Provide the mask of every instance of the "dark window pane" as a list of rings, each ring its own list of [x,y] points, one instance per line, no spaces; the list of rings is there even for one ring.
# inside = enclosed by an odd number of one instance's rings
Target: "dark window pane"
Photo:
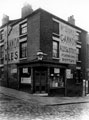
[[[24,58],[27,57],[27,41],[20,43],[20,58]]]
[[[55,33],[59,35],[59,23],[58,23],[54,21],[53,22],[53,33]]]

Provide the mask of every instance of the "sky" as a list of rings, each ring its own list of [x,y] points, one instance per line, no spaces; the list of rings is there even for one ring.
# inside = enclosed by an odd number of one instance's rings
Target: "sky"
[[[0,0],[0,27],[2,23],[2,18],[4,13],[5,14],[9,16],[10,20],[17,19],[21,17],[21,8],[25,5],[23,4],[28,3],[32,6],[33,10],[35,10],[39,8],[41,8],[59,17],[60,18],[61,18],[67,21],[69,16],[74,15],[75,21],[76,26],[77,26],[89,32],[89,0]]]

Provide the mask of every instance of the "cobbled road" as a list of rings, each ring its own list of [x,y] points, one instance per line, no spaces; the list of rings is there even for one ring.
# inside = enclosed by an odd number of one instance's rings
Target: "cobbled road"
[[[38,106],[40,105],[36,103],[38,102],[29,101],[31,102],[27,103],[18,99],[14,98],[1,94],[0,95],[0,120],[89,120],[89,103],[75,104],[64,105],[50,106]]]

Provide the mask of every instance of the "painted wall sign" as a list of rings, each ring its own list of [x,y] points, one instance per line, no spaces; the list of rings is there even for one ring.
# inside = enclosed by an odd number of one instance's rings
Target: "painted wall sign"
[[[17,63],[19,60],[19,24],[18,24],[14,26],[13,27],[11,31],[9,36],[8,34],[8,38],[7,40],[7,36],[6,34],[5,41],[5,43],[4,41],[5,45],[4,56],[4,64],[7,64],[7,58],[8,60],[8,64],[15,63]],[[9,30],[9,26],[8,29],[5,30],[5,32],[8,32]],[[8,48],[7,46],[8,44]]]
[[[77,33],[76,29],[65,24],[60,22],[60,49],[59,47],[60,51],[60,63],[75,64],[76,64],[77,55],[76,42],[78,39]]]

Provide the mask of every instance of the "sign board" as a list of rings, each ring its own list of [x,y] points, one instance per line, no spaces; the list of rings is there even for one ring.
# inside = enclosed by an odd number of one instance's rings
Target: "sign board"
[[[28,73],[28,68],[23,68],[23,73]]]
[[[60,73],[60,69],[58,68],[54,68],[54,73]]]
[[[66,78],[70,79],[72,77],[71,70],[72,69],[67,69],[66,72]]]
[[[17,73],[17,68],[15,68],[11,70],[11,73]]]
[[[26,78],[28,77],[21,77],[21,83],[26,84],[31,84],[31,75],[30,77]]]

